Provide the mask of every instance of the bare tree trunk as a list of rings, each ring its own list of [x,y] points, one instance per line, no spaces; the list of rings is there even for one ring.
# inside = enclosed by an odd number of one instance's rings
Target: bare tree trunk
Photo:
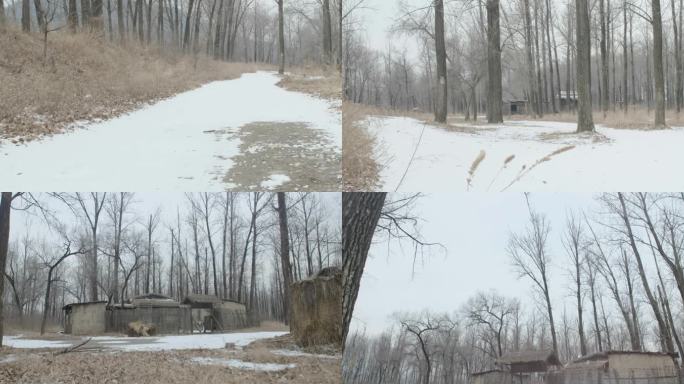
[[[329,65],[333,63],[332,46],[332,26],[330,8],[330,0],[322,0],[323,34],[323,46],[324,60],[325,64]],[[282,0],[278,0],[279,2],[279,9],[282,5]]]
[[[503,123],[502,100],[502,78],[501,57],[500,34],[499,9],[499,0],[487,0],[487,12],[488,62],[488,77],[487,108],[487,119],[488,123]]]
[[[284,0],[277,0],[278,6],[278,22],[279,56],[279,74],[284,74],[285,64],[285,47],[284,24]]]
[[[654,124],[656,128],[663,128],[666,126],[665,115],[665,94],[664,81],[663,58],[662,24],[660,0],[651,0],[652,12],[653,42],[653,59],[655,83],[655,119]]]
[[[10,225],[11,202],[13,197],[12,192],[2,192],[0,199],[0,348],[3,344],[4,327],[3,329],[4,319],[4,284],[6,267],[6,263],[9,245]]]
[[[599,3],[600,31],[601,35],[600,40],[601,68],[601,93],[600,97],[601,103],[601,108],[605,117],[607,113],[609,105],[609,83],[607,43],[608,36],[607,31],[607,18],[605,10],[604,0],[600,0]]]
[[[289,256],[289,235],[287,213],[287,207],[284,192],[278,192],[277,196],[278,206],[278,210],[280,237],[280,252],[281,266],[283,278],[283,302],[285,323],[289,325],[290,317],[290,287],[292,278],[292,274]]]
[[[342,197],[342,232],[343,286],[343,320],[342,337],[344,346],[348,332],[367,256],[386,197],[386,193],[344,193]]]
[[[446,123],[447,119],[448,94],[447,73],[447,57],[445,40],[444,21],[444,7],[443,0],[434,0],[435,16],[435,49],[437,65],[437,92],[435,114],[435,121],[439,123]]]
[[[24,32],[30,32],[31,22],[30,0],[22,0],[22,16],[21,14],[22,30]]]
[[[591,47],[589,18],[587,6],[587,0],[575,0],[576,4],[576,38],[577,56],[576,60],[577,72],[578,114],[578,121],[577,132],[594,132],[594,126],[592,112],[591,87]]]
[[[182,48],[184,51],[188,51],[190,41],[191,25],[192,10],[193,10],[195,0],[189,0],[184,31],[182,43]]]

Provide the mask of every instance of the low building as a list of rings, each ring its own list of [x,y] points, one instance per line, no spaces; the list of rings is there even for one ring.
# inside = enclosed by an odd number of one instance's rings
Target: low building
[[[503,101],[503,113],[510,116],[513,115],[523,115],[527,113],[527,100],[519,99],[507,99]]]
[[[182,305],[177,301],[165,296],[154,294],[135,297],[129,304],[117,304],[108,306],[106,315],[107,321],[107,331],[112,332],[123,333],[127,332],[130,323],[138,321],[154,326],[155,332],[159,334],[181,334],[192,333],[191,312],[190,306]]]
[[[290,325],[291,333],[297,343],[302,346],[334,344],[340,345],[342,341],[342,273],[340,267],[323,268],[317,275],[291,284]]]
[[[471,374],[471,384],[512,384],[512,375],[508,372],[504,371],[500,369],[494,369],[492,370],[483,371]]]
[[[249,325],[246,308],[245,305],[234,301],[224,300],[214,295],[190,294],[181,302],[191,308],[192,317],[192,321],[195,330],[206,332],[207,331],[225,331],[243,328]]]
[[[66,334],[82,335],[101,334],[106,331],[106,320],[105,313],[107,301],[96,301],[94,302],[88,302],[67,304],[63,308],[65,313],[64,322],[64,330]]]
[[[679,355],[656,352],[623,351],[604,351],[581,357],[566,365],[563,370],[564,376],[569,377],[596,377],[600,376],[605,379],[616,380],[649,379],[659,378],[659,380],[672,379],[674,384],[677,377],[677,367],[676,360]]]
[[[109,332],[118,333],[127,333],[130,323],[138,321],[153,327],[157,334],[184,334],[196,331],[224,331],[238,329],[248,326],[246,309],[244,305],[236,302],[223,300],[215,296],[203,295],[190,295],[184,299],[182,303],[165,296],[157,294],[148,294],[143,296],[139,296],[126,303],[109,305],[104,301],[68,304],[64,306],[65,316],[65,321],[64,325],[65,333],[77,335],[95,335]]]
[[[510,382],[514,384],[526,384],[545,383],[547,377],[550,372],[555,372],[561,367],[561,363],[554,351],[523,351],[509,352],[500,357],[496,362],[497,366],[510,375]]]

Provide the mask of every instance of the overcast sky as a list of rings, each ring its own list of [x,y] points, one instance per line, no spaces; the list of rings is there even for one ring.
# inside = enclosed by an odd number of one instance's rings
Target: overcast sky
[[[381,51],[386,51],[390,43],[395,50],[402,51],[405,47],[411,55],[416,55],[418,51],[418,47],[416,37],[399,34],[390,35],[390,30],[400,15],[399,9],[397,0],[365,0],[364,5],[356,14],[359,23],[356,27],[371,48]],[[426,5],[429,0],[405,0],[405,2],[417,8]]]
[[[443,243],[447,251],[435,250],[416,265],[415,274],[412,275],[412,249],[395,241],[390,244],[380,240],[373,245],[363,277],[354,315],[353,329],[377,333],[393,325],[391,314],[401,311],[419,311],[426,309],[438,312],[452,313],[460,308],[466,300],[477,292],[497,289],[499,293],[520,298],[526,312],[534,305],[532,299],[532,286],[529,279],[518,279],[506,250],[510,231],[521,232],[525,227],[529,217],[523,194],[513,193],[429,194],[421,198],[414,212],[423,219],[421,232],[427,241]],[[588,212],[599,210],[599,204],[591,194],[530,194],[531,201],[536,211],[546,213],[551,226],[549,249],[553,264],[551,271],[551,291],[555,304],[554,311],[562,313],[562,303],[569,299],[569,282],[567,272],[567,257],[560,242],[560,237],[565,228],[565,214],[569,210],[583,209]]]

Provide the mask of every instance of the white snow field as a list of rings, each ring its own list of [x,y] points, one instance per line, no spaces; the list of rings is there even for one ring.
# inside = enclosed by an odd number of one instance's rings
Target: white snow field
[[[420,191],[554,191],[581,192],[638,190],[660,191],[684,189],[684,178],[680,174],[684,162],[684,128],[679,127],[666,130],[625,130],[597,126],[598,135],[575,135],[576,124],[540,121],[513,121],[498,125],[455,125],[449,130],[410,118],[373,116],[366,119],[368,131],[377,138],[379,152],[374,155],[381,167],[379,190]],[[470,169],[479,157],[480,161],[471,177]]]
[[[54,341],[34,339],[22,339],[21,335],[15,336],[5,336],[4,344],[16,348],[32,349],[41,348],[65,348],[79,344],[90,338],[90,344],[108,349],[123,351],[155,351],[201,349],[218,349],[225,348],[227,344],[231,344],[238,348],[244,347],[255,341],[277,337],[287,334],[287,332],[253,332],[247,333],[203,334],[161,336],[157,337],[125,337],[109,336],[83,337],[79,339]]]
[[[194,90],[180,94],[111,120],[86,124],[70,132],[19,145],[0,141],[0,179],[5,190],[75,190],[222,191],[237,185],[222,180],[233,164],[232,158],[240,154],[240,127],[252,122],[303,123],[309,128],[329,138],[325,145],[341,154],[341,115],[338,102],[286,90],[276,85],[280,78],[271,71],[243,74],[239,79],[212,82]],[[278,181],[264,180],[270,185]]]

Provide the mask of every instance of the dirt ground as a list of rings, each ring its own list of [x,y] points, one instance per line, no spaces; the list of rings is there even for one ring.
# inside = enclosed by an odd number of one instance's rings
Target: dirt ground
[[[233,158],[234,164],[223,179],[230,187],[237,190],[254,189],[267,189],[276,191],[334,191],[339,190],[340,178],[340,155],[324,132],[310,127],[305,123],[261,122],[253,122],[242,127],[235,133],[226,133],[230,135],[238,135],[241,141],[239,155]],[[273,175],[286,175],[290,180],[270,188],[264,183]]]
[[[252,383],[341,384],[341,352],[334,349],[304,350],[302,355],[283,355],[272,352],[276,350],[297,350],[289,335],[277,338],[255,342],[241,350],[228,345],[225,349],[168,351],[160,352],[122,352],[87,349],[64,353],[47,350],[31,350],[4,348],[0,350],[0,383],[36,384],[87,383],[126,383],[137,384],[194,383],[223,383],[227,384]],[[216,365],[199,364],[190,359],[199,358],[237,359],[245,362],[295,365],[282,371],[259,371]]]

